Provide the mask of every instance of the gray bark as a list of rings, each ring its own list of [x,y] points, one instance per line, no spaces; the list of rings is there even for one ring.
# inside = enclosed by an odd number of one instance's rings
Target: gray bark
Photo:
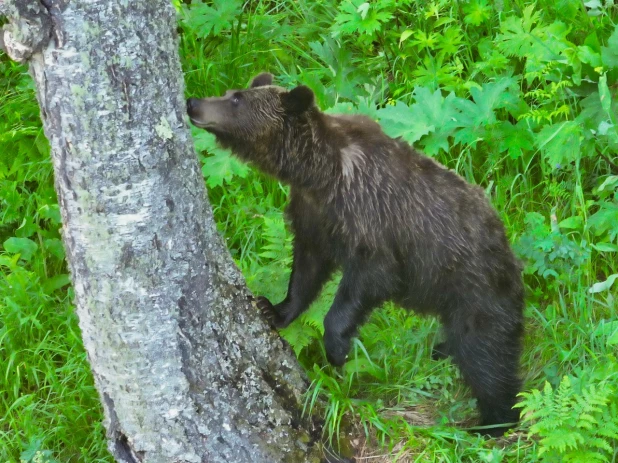
[[[298,420],[306,381],[293,355],[264,323],[251,301],[243,280],[216,231],[185,115],[182,74],[179,62],[175,11],[167,0],[41,0],[0,0],[0,8],[10,18],[3,37],[8,54],[18,60],[27,61],[36,83],[45,132],[51,143],[57,191],[63,219],[63,236],[75,291],[75,300],[84,342],[104,409],[110,451],[118,462],[253,462],[304,462],[319,460],[317,446],[307,448],[310,438],[309,425]]]

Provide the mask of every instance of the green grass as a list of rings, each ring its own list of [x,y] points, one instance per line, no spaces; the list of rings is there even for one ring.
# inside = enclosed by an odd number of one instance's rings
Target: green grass
[[[349,363],[336,370],[326,362],[321,342],[322,320],[336,288],[336,278],[312,308],[284,332],[313,383],[307,394],[306,411],[324,419],[325,436],[336,441],[341,429],[352,427],[363,455],[383,455],[382,461],[456,462],[617,461],[618,389],[616,286],[598,287],[618,272],[618,172],[608,163],[618,151],[618,8],[607,3],[569,0],[528,2],[522,0],[488,1],[342,0],[279,0],[248,2],[226,0],[180,8],[181,52],[189,96],[220,95],[227,89],[242,87],[258,72],[273,71],[281,85],[309,84],[323,110],[364,113],[381,122],[387,133],[404,138],[485,190],[504,221],[515,249],[525,265],[527,331],[521,371],[525,379],[524,423],[503,440],[486,440],[466,431],[475,424],[475,404],[451,361],[431,361],[431,347],[440,337],[439,324],[389,305],[376,312],[362,329]],[[0,59],[0,294],[0,461],[31,460],[38,449],[48,461],[112,461],[106,453],[99,405],[79,336],[58,235],[59,219],[46,143],[42,134],[31,82],[21,67]],[[282,218],[288,189],[228,157],[205,132],[193,130],[217,223],[253,291],[279,301],[285,294],[291,259],[290,240]]]

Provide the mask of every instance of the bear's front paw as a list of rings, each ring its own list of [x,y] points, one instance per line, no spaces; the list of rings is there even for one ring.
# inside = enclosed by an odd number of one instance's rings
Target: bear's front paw
[[[256,304],[258,308],[269,322],[269,324],[275,328],[279,328],[283,326],[283,321],[273,305],[267,298],[263,296],[259,296],[256,300]]]
[[[350,349],[351,339],[344,337],[326,334],[324,337],[324,342],[327,358],[330,363],[335,366],[343,366],[347,360],[348,354]]]

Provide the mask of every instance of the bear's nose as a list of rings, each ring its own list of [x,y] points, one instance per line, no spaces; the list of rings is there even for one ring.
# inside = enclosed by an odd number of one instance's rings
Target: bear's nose
[[[187,101],[187,112],[190,113],[195,109],[197,101],[199,101],[195,98],[189,98]]]

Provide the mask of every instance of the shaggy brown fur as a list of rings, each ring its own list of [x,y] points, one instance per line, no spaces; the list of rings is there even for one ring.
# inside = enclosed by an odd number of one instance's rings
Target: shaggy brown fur
[[[272,76],[263,74],[255,78],[249,89],[229,91],[223,98],[189,99],[188,111],[193,123],[215,134],[220,144],[264,171],[291,185],[291,201],[287,211],[295,234],[293,270],[286,299],[273,307],[265,298],[260,303],[277,327],[285,327],[310,305],[335,268],[342,267],[343,276],[331,308],[326,317],[324,341],[329,360],[336,365],[343,365],[358,327],[373,309],[390,300],[418,312],[438,315],[444,326],[448,340],[436,348],[436,355],[452,355],[478,400],[483,426],[516,422],[519,414],[512,409],[520,386],[518,371],[523,325],[523,288],[519,265],[509,246],[502,223],[479,187],[471,185],[430,158],[423,156],[401,140],[387,137],[378,124],[364,116],[326,115],[315,106],[312,91],[303,85],[290,91],[272,85]],[[494,434],[505,431],[499,427]]]

